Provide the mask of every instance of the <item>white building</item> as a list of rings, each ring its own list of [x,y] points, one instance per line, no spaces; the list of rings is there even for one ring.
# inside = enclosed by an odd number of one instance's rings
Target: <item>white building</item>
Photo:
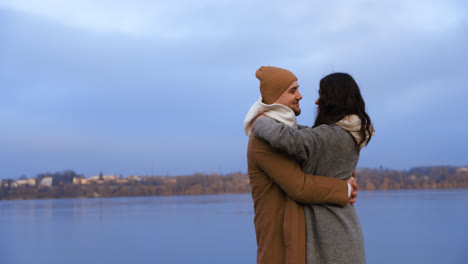
[[[31,179],[19,180],[17,182],[18,186],[28,185],[31,186],[35,186],[36,184],[36,180],[33,178],[29,178]]]
[[[139,177],[136,175],[132,175],[128,177],[128,180],[131,181],[139,181]]]
[[[39,185],[39,186],[44,187],[52,187],[53,180],[52,177],[46,177],[42,179]]]
[[[73,180],[73,184],[88,184],[88,180],[85,178],[78,178],[74,177]]]
[[[113,175],[104,175],[103,178],[104,181],[115,181],[117,180],[117,176]]]
[[[100,176],[91,176],[89,179],[89,181],[99,181]]]
[[[100,176],[91,176],[88,181],[90,182],[94,182],[101,183],[104,181],[104,182],[115,181],[117,180],[117,176],[113,175],[103,175],[102,178],[102,180],[100,180]]]

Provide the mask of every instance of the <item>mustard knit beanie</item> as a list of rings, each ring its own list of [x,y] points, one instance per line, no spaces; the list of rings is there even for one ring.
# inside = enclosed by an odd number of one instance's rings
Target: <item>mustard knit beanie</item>
[[[293,73],[287,70],[281,68],[269,66],[261,66],[256,72],[256,76],[260,81],[260,90],[262,98],[263,103],[267,104],[271,104],[275,102],[297,78]]]

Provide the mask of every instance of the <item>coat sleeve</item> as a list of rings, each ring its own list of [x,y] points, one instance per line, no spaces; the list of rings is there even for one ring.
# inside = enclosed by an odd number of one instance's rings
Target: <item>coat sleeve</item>
[[[283,151],[294,157],[302,166],[318,153],[321,146],[322,141],[318,133],[312,128],[307,128],[301,127],[301,129],[294,128],[281,123],[279,123],[272,119],[267,117],[262,117],[257,120],[255,124],[254,131],[255,136],[268,142],[273,147]]]
[[[272,148],[263,141],[257,140],[266,146],[256,148],[255,158],[259,168],[270,177],[272,181],[278,185],[284,191],[295,201],[306,204],[330,204],[344,206],[348,203],[348,185],[346,181],[340,180],[335,178],[319,176],[304,173],[299,165],[295,161],[284,154]]]

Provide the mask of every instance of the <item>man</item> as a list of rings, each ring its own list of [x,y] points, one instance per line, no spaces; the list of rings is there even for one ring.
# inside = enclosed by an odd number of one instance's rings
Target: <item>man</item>
[[[298,90],[297,76],[287,70],[275,67],[264,66],[257,70],[256,76],[260,81],[261,99],[252,106],[244,121],[244,128],[250,137],[247,151],[249,180],[252,188],[252,194],[255,215],[254,220],[257,242],[257,263],[274,264],[292,263],[305,264],[306,260],[306,235],[304,209],[300,203],[309,204],[330,204],[345,206],[349,201],[354,203],[356,192],[350,200],[350,194],[352,190],[350,183],[354,184],[352,176],[348,182],[332,178],[305,174],[296,162],[284,154],[274,149],[267,143],[255,137],[250,131],[258,115],[264,114],[278,121],[291,126],[296,126],[296,115],[300,114],[299,100],[303,99]],[[357,189],[357,185],[353,186]]]

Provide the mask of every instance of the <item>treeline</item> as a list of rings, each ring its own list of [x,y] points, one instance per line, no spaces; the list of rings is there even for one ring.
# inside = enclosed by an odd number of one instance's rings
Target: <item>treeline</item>
[[[418,167],[405,171],[401,171],[385,169],[357,169],[357,179],[360,190],[388,190],[411,189],[427,189],[450,188],[468,188],[468,168],[447,166],[435,166],[431,167]]]
[[[61,173],[47,174],[37,174],[36,179],[36,185],[24,185],[13,187],[10,183],[14,180],[3,180],[0,189],[0,199],[6,200],[15,199],[75,198],[80,197],[103,197],[136,196],[183,195],[242,193],[247,193],[251,192],[248,176],[240,172],[225,175],[213,174],[199,174],[180,176],[140,176],[138,180],[127,181],[123,183],[117,181],[95,182],[90,181],[86,184],[73,184],[73,178],[84,178],[84,176],[71,171],[66,171]],[[468,188],[468,168],[446,167],[440,166],[436,167],[419,167],[404,171],[381,169],[357,169],[357,180],[361,190],[428,189],[443,188]],[[49,187],[39,185],[40,180],[45,177],[53,177],[53,184]]]

